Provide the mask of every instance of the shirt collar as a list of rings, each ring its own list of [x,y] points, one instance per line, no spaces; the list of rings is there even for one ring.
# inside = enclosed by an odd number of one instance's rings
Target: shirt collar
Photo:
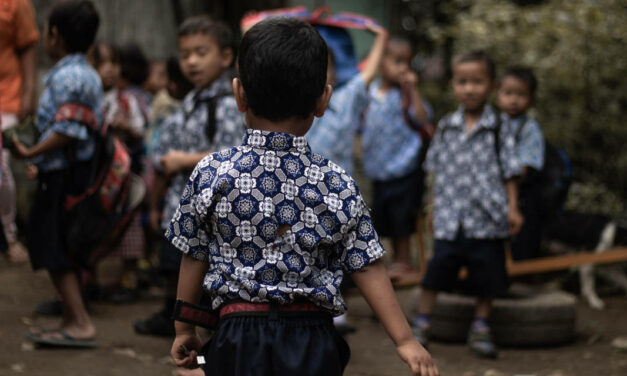
[[[64,67],[72,65],[84,64],[88,64],[87,60],[85,55],[81,53],[76,53],[67,55],[58,61],[48,73],[44,79],[44,84],[48,85],[54,74]]]
[[[491,105],[487,104],[484,108],[479,120],[475,126],[473,132],[481,128],[492,129],[496,127],[497,120],[496,113]],[[450,126],[458,128],[464,129],[465,124],[464,115],[464,106],[460,105],[450,118]]]
[[[267,149],[273,151],[309,153],[310,149],[304,136],[295,136],[287,133],[263,131],[254,129],[248,129],[243,140],[243,145],[248,146]]]

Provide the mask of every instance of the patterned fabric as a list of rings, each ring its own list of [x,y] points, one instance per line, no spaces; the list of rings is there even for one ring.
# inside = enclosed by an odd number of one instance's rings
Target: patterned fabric
[[[72,120],[54,121],[58,111],[63,104],[74,103],[82,104],[90,109],[97,115],[99,125],[102,121],[101,111],[102,101],[102,88],[100,78],[96,72],[88,63],[84,54],[71,54],[60,60],[52,69],[44,79],[44,88],[37,111],[36,125],[40,133],[39,142],[45,140],[54,132],[76,139],[75,145],[76,159],[82,161],[88,160],[92,157],[94,149],[94,138],[89,136],[87,125]],[[35,157],[32,161],[38,168],[40,172],[45,172],[63,169],[68,166],[64,150],[60,149]]]
[[[512,127],[511,131],[516,137],[516,145],[517,157],[521,166],[529,166],[539,171],[543,168],[545,151],[544,138],[540,127],[536,120],[523,115],[515,118],[510,118],[507,114],[503,114],[503,121]]]
[[[185,98],[180,109],[163,123],[159,133],[159,141],[152,158],[154,168],[161,172],[159,159],[172,150],[179,150],[191,153],[217,151],[240,144],[245,132],[245,124],[243,115],[238,111],[234,96],[225,96],[218,100],[216,108],[216,132],[213,140],[208,140],[206,135],[207,109],[206,105],[196,105],[199,101],[212,97],[219,93],[231,91],[231,82],[228,75],[224,75],[207,88],[200,91],[196,89],[189,93]],[[179,200],[191,171],[183,171],[174,176],[166,195],[162,223],[162,228],[166,229],[171,218],[179,204]]]
[[[495,138],[496,113],[487,104],[479,120],[470,133],[466,132],[463,107],[441,119],[427,155],[425,166],[427,170],[435,174],[434,197],[434,231],[436,239],[455,240],[461,224],[465,238],[491,239],[508,237],[507,212],[508,207],[505,187],[503,181],[520,174],[520,168],[516,156],[514,140],[510,127],[502,126],[500,132],[500,166],[496,157]]]
[[[227,300],[240,299],[251,302],[275,302],[288,305],[301,296],[338,315],[347,310],[339,289],[343,276],[343,269],[353,272],[366,266],[384,254],[367,209],[355,183],[339,166],[317,154],[312,153],[304,138],[281,133],[248,130],[243,145],[209,155],[198,164],[185,188],[180,204],[165,235],[174,246],[192,257],[209,263],[209,269],[204,281],[204,287],[211,297],[214,310]],[[284,226],[289,227],[283,235],[279,234]]]
[[[145,238],[140,215],[136,215],[130,223],[128,227],[116,248],[113,254],[117,255],[126,260],[137,260],[143,258],[145,255]]]
[[[403,115],[401,90],[397,88],[392,89],[382,96],[378,93],[381,81],[375,81],[370,88],[370,103],[364,120],[362,140],[364,151],[364,169],[367,176],[375,180],[389,180],[407,175],[416,169],[418,161],[418,155],[421,145],[421,138],[406,122]],[[413,108],[410,108],[409,115],[414,117]],[[429,114],[431,111],[430,107],[426,106]]]
[[[323,117],[315,119],[313,125],[305,137],[313,151],[338,164],[350,175],[353,171],[353,148],[355,136],[358,129],[361,115],[368,104],[368,94],[366,85],[359,73],[346,84],[334,90],[328,107]]]
[[[125,90],[111,89],[104,97],[104,111],[105,121],[110,124],[119,116],[123,117],[127,121],[131,131],[139,135],[143,135],[148,125],[148,108],[144,100],[140,95],[138,89],[129,89]]]

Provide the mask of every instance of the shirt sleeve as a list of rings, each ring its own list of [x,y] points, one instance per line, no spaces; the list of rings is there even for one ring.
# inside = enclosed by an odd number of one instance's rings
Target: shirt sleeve
[[[500,145],[499,152],[500,164],[502,169],[503,179],[506,180],[510,179],[516,176],[520,176],[522,172],[518,156],[512,127],[502,124],[499,135],[500,141],[499,139]]]
[[[366,84],[360,74],[358,74],[334,93],[335,100],[332,99],[335,110],[339,112],[341,117],[342,121],[348,124],[354,124],[357,128],[357,123],[362,112],[367,108],[369,98]]]
[[[147,120],[146,116],[142,110],[140,103],[140,99],[134,95],[128,95],[129,111],[128,117],[130,127],[132,131],[139,135],[143,135],[147,126]]]
[[[39,37],[39,32],[36,24],[34,8],[33,7],[30,0],[17,0],[17,4],[15,16],[15,26],[16,34],[15,46],[19,49],[27,47],[38,41]]]
[[[157,171],[162,171],[162,167],[160,163],[160,159],[167,154],[170,150],[175,149],[174,144],[176,137],[176,132],[182,124],[183,115],[180,110],[168,117],[161,123],[159,131],[159,137],[156,143],[154,151],[150,158],[153,166]]]
[[[191,175],[183,191],[179,205],[172,218],[166,231],[165,235],[169,242],[182,252],[198,260],[209,261],[209,245],[212,235],[209,220],[214,209],[214,198],[213,183],[215,175],[215,171],[210,165],[213,156],[209,155],[198,164]]]
[[[355,199],[349,203],[352,216],[347,225],[347,230],[344,234],[342,240],[343,251],[341,254],[341,263],[346,270],[351,273],[359,270],[372,263],[383,256],[385,251],[374,228],[370,215],[362,197],[358,194]]]
[[[51,90],[51,95],[60,106],[65,104],[76,103],[84,103],[83,96],[86,94],[84,77],[73,71],[68,71],[54,76],[53,82],[50,86]],[[81,140],[87,140],[89,136],[87,125],[81,122],[70,120],[55,121],[50,130],[54,132],[62,134],[66,136]]]
[[[545,155],[544,138],[542,132],[538,124],[535,120],[530,119],[525,123],[520,125],[523,127],[517,145],[517,154],[521,166],[528,166],[536,169],[537,170],[541,170],[544,164],[544,153]]]

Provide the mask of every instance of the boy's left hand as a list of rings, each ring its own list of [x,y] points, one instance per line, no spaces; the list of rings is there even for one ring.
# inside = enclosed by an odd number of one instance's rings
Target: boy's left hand
[[[198,355],[198,351],[201,349],[202,345],[200,338],[196,334],[187,333],[183,334],[177,334],[174,340],[171,350],[171,356],[174,362],[177,367],[192,368],[198,367],[196,358]]]
[[[397,351],[402,360],[409,366],[414,376],[439,376],[439,371],[428,352],[413,338],[406,343],[402,344],[397,347]]]
[[[182,151],[176,150],[171,150],[164,156],[160,159],[160,163],[163,169],[163,172],[168,176],[178,172],[183,168],[183,164],[184,160],[188,153]]]
[[[16,157],[21,158],[27,159],[32,157],[31,150],[24,145],[19,141],[18,137],[14,135],[12,141],[13,141],[13,145],[12,152]]]
[[[516,209],[510,209],[508,212],[508,216],[507,218],[508,224],[510,228],[510,232],[513,236],[519,233],[524,223],[524,218],[519,210],[520,209],[514,208]]]

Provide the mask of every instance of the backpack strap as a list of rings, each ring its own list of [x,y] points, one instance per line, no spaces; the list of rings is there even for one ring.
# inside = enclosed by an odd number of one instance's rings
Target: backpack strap
[[[189,113],[185,113],[185,121],[187,121],[191,115],[201,104],[205,104],[207,109],[207,113],[205,129],[205,134],[209,142],[212,143],[217,130],[217,123],[216,118],[217,104],[220,99],[227,96],[231,96],[234,94],[230,91],[223,91],[216,94],[208,98],[199,99],[195,100],[194,105],[192,109]]]
[[[90,131],[99,131],[98,120],[94,112],[88,107],[79,103],[65,103],[60,106],[56,112],[54,120],[55,122],[70,121],[81,123],[87,126]]]
[[[502,125],[501,112],[496,109],[494,111],[496,119],[496,123],[494,128],[492,130],[494,137],[494,148],[500,175],[503,180],[504,174],[502,164],[500,157],[501,157],[500,148],[500,137]]]

